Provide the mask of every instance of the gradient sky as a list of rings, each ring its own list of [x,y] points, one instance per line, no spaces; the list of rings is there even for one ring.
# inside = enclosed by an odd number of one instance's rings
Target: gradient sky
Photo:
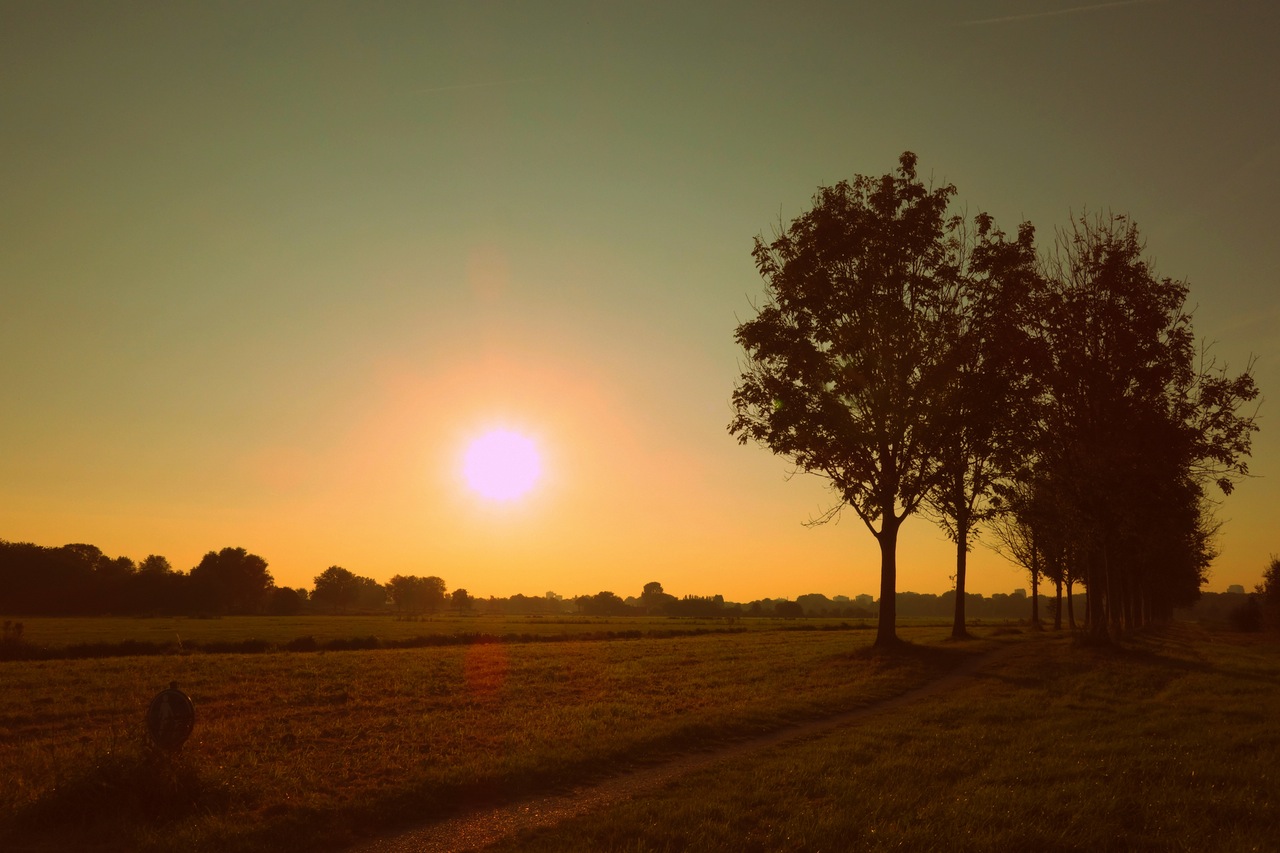
[[[804,212],[819,185],[892,170],[903,149],[919,154],[921,174],[958,185],[960,205],[991,212],[1007,231],[1029,218],[1045,245],[1074,212],[1109,209],[1135,218],[1161,274],[1190,281],[1198,331],[1237,370],[1254,354],[1262,393],[1280,394],[1280,242],[1274,232],[1280,185],[1280,4],[1257,2],[990,0],[883,3],[70,3],[3,0],[0,20],[0,538],[44,544],[94,542],[111,556],[161,554],[185,571],[208,550],[239,545],[265,557],[278,585],[305,585],[332,563],[383,581],[394,574],[436,574],[476,595],[636,593],[652,579],[674,592],[736,599],[878,591],[878,546],[851,512],[836,526],[802,527],[830,504],[827,490],[758,446],[741,447],[725,432],[740,358],[731,335],[763,288],[750,257],[751,239]],[[1256,583],[1280,540],[1276,530],[1280,441],[1264,410],[1249,480],[1222,507],[1221,551],[1208,590]],[[523,502],[488,504],[465,488],[460,471],[467,442],[493,426],[519,430],[541,446],[545,478]],[[954,548],[928,520],[903,526],[898,589],[940,593],[950,588]],[[979,544],[971,559],[970,590],[990,594],[1028,586],[1025,574]]]

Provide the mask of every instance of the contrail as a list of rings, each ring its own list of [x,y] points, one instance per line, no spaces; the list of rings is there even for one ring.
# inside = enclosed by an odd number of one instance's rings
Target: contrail
[[[1112,0],[1112,1],[1062,9],[959,22],[957,26],[970,26],[1002,23],[1050,17],[1055,17],[1099,10],[1109,8],[1164,2],[1166,0]]]
[[[486,82],[449,85],[435,87],[419,90],[419,94],[426,94],[503,86],[535,81],[541,78],[535,77]]]

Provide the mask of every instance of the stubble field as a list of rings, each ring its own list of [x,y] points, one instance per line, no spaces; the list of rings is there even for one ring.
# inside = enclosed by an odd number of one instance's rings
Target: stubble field
[[[736,760],[642,799],[511,841],[510,850],[745,850],[954,849],[1270,849],[1279,835],[1280,651],[1275,644],[1229,642],[1192,627],[1138,637],[1117,651],[1087,650],[1054,633],[1007,633],[954,645],[943,628],[905,628],[914,650],[893,659],[867,654],[873,632],[771,630],[658,638],[479,644],[422,649],[234,655],[202,654],[0,663],[0,845],[9,849],[322,850],[474,806],[535,793],[898,695],[1001,643],[1014,647],[962,687],[813,741]],[[196,731],[175,761],[152,758],[142,747],[141,720],[151,697],[173,679],[195,699]]]
[[[423,649],[235,655],[203,654],[1,663],[0,774],[9,782],[0,793],[7,832],[33,843],[51,833],[67,839],[113,839],[121,849],[322,849],[385,825],[445,814],[469,802],[512,796],[594,776],[623,765],[875,701],[926,680],[950,664],[947,653],[921,654],[896,663],[858,657],[873,638],[869,631],[757,631],[650,639],[540,643],[486,643]],[[175,763],[156,761],[142,750],[141,722],[152,695],[175,680],[197,705],[197,727]],[[935,646],[943,629],[913,629],[915,640]]]
[[[566,853],[570,851],[1015,851],[1280,851],[1280,643],[1235,635],[1211,635],[1193,626],[1178,626],[1130,639],[1116,650],[1087,649],[1053,635],[1025,637],[1015,649],[949,693],[842,729],[820,739],[765,751],[690,776],[649,797],[568,821],[550,830],[526,833],[492,849],[498,853]]]

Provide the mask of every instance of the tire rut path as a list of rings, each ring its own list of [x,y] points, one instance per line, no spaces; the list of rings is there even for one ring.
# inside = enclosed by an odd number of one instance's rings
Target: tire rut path
[[[790,742],[822,736],[836,729],[956,688],[981,668],[1017,647],[1014,643],[984,652],[976,653],[949,672],[918,687],[861,708],[786,727],[772,732],[717,746],[708,750],[682,754],[650,766],[624,770],[612,777],[559,792],[486,807],[419,827],[363,841],[347,849],[347,853],[457,853],[479,850],[526,830],[552,826],[574,817],[614,805],[659,788],[685,775],[728,760]]]

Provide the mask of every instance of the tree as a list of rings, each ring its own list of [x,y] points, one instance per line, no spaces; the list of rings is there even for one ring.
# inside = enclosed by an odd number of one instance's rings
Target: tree
[[[90,589],[96,557],[87,559],[74,549],[93,546],[67,546],[51,548],[29,543],[19,543],[0,540],[0,612],[9,615],[62,614],[95,612]],[[99,557],[102,552],[92,548]]]
[[[10,613],[71,614],[148,614],[189,612],[195,610],[191,577],[173,571],[165,557],[150,555],[137,567],[129,557],[109,558],[96,546],[82,543],[50,548],[27,543],[0,542],[0,612]],[[209,596],[205,595],[205,610],[209,609]]]
[[[447,585],[443,579],[437,576],[428,576],[421,579],[421,594],[425,610],[432,613],[436,612],[444,606]]]
[[[91,571],[102,561],[109,559],[97,546],[83,543],[70,543],[63,546],[61,550]]]
[[[267,612],[272,615],[297,615],[303,609],[306,599],[305,590],[286,587],[275,587],[270,592],[267,604]]]
[[[356,603],[361,591],[360,579],[352,572],[342,567],[333,565],[314,578],[314,586],[311,599],[334,610],[346,610]]]
[[[386,585],[387,595],[399,610],[417,613],[426,612],[436,612],[444,603],[446,586],[444,580],[435,576],[425,577],[396,575]]]
[[[471,610],[472,604],[472,599],[465,588],[458,588],[453,591],[450,596],[453,608],[459,611]]]
[[[1269,564],[1264,572],[1262,581],[1256,586],[1256,594],[1260,600],[1263,627],[1272,632],[1280,632],[1280,557],[1272,553]]]
[[[417,587],[417,578],[410,576],[405,576],[397,574],[390,579],[386,584],[387,595],[398,610],[414,612],[419,611],[422,606],[416,594]]]
[[[243,614],[260,612],[269,590],[275,584],[264,559],[241,548],[226,547],[217,552],[209,551],[189,574],[200,604],[213,611]]]
[[[662,584],[656,581],[645,584],[640,599],[640,605],[648,615],[671,615],[678,600],[673,596],[664,592]]]
[[[945,215],[955,187],[927,188],[916,176],[916,155],[905,152],[895,173],[878,178],[863,176],[819,190],[812,207],[769,244],[757,236],[753,253],[767,296],[754,318],[739,325],[734,337],[750,359],[731,398],[736,413],[728,429],[742,443],[753,441],[790,460],[798,470],[827,479],[839,502],[813,524],[826,522],[850,506],[876,539],[881,551],[881,587],[877,647],[895,646],[896,548],[900,526],[937,485],[948,392],[956,376],[948,329],[952,307],[947,300],[958,271],[946,240],[960,222]]]
[[[1046,262],[1048,293],[1041,325],[1052,360],[1045,374],[1049,392],[1045,431],[1054,438],[1040,447],[1034,464],[1042,483],[1054,490],[1054,500],[1074,521],[1081,577],[1086,585],[1089,630],[1095,640],[1107,641],[1110,631],[1139,626],[1148,618],[1167,618],[1173,607],[1194,602],[1213,552],[1211,541],[1215,529],[1205,487],[1212,483],[1228,494],[1235,478],[1245,476],[1256,415],[1241,410],[1258,395],[1250,370],[1232,378],[1201,350],[1198,364],[1185,283],[1158,277],[1144,257],[1145,246],[1135,226],[1123,216],[1080,218],[1060,236],[1057,254]]]
[[[1055,583],[1055,598],[1053,608],[1055,630],[1061,628],[1063,593],[1066,586],[1067,610],[1071,616],[1071,628],[1075,627],[1071,601],[1072,586],[1076,580],[1073,556],[1079,536],[1079,525],[1074,522],[1070,507],[1056,501],[1057,493],[1039,472],[1030,467],[1024,467],[1011,478],[996,485],[993,501],[998,511],[991,516],[990,526],[994,541],[989,543],[993,550],[1030,572],[1032,583],[1032,622],[1039,623],[1038,590],[1040,577],[1046,577]],[[1049,437],[1042,432],[1039,437],[1042,448]]]
[[[357,589],[356,593],[355,606],[359,611],[379,611],[386,608],[388,601],[388,596],[385,586],[372,578],[364,576],[356,576],[356,583]]]
[[[635,611],[621,598],[611,591],[602,591],[593,596],[583,595],[574,599],[575,603],[583,614],[594,616],[606,616],[627,615]]]
[[[193,609],[190,595],[189,576],[174,571],[168,559],[159,555],[151,554],[138,563],[137,573],[130,579],[128,600],[130,611],[136,613],[179,613]]]
[[[148,556],[138,564],[137,570],[139,574],[155,574],[162,575],[172,573],[172,567],[168,559],[163,556],[153,554]]]
[[[774,613],[776,617],[791,619],[805,617],[805,612],[803,606],[797,601],[793,601],[785,599],[777,599],[774,604]]]
[[[1043,359],[1034,333],[1034,300],[1040,288],[1033,227],[1023,222],[1015,240],[1008,240],[989,215],[981,213],[974,218],[972,231],[962,228],[953,240],[958,268],[952,290],[949,334],[956,375],[946,408],[935,415],[949,421],[939,455],[939,479],[926,504],[957,547],[952,637],[967,638],[965,602],[967,555],[980,524],[998,514],[1001,508],[995,497],[996,485],[1013,477],[1034,445],[1039,399],[1037,366]],[[1032,563],[1034,609],[1037,573]]]

